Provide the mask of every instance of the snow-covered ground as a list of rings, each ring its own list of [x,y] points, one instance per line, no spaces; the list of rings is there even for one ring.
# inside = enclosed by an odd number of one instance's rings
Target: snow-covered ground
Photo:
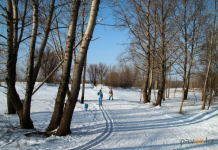
[[[30,150],[35,149],[52,149],[104,149],[118,150],[127,149],[164,149],[168,150],[175,149],[209,149],[213,150],[218,149],[218,100],[215,101],[209,110],[201,110],[202,101],[200,101],[201,93],[196,91],[190,91],[188,98],[183,107],[184,115],[178,114],[179,108],[181,101],[181,91],[177,91],[174,98],[173,88],[171,91],[170,97],[163,102],[161,107],[153,107],[151,104],[155,102],[153,92],[152,95],[152,102],[149,104],[143,104],[140,101],[140,94],[139,90],[114,88],[114,100],[108,100],[109,87],[103,86],[102,90],[104,95],[102,108],[97,105],[97,96],[100,86],[94,88],[90,85],[86,85],[85,92],[85,102],[89,106],[87,111],[84,110],[84,105],[78,102],[74,114],[71,125],[72,134],[63,137],[53,136],[48,138],[34,135],[26,136],[23,134],[37,130],[44,131],[48,125],[52,115],[56,94],[58,89],[58,85],[46,84],[32,97],[31,117],[33,121],[35,130],[26,130],[19,129],[19,120],[17,115],[5,115],[7,108],[6,96],[4,92],[6,92],[4,88],[0,86],[0,149],[8,150],[9,149],[26,149]],[[24,98],[24,83],[17,83],[16,87],[21,98]],[[202,138],[202,144],[200,141]]]

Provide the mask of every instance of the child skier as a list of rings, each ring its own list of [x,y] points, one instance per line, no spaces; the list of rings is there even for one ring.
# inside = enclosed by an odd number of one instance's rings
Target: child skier
[[[109,101],[111,97],[113,101],[113,93],[112,88],[109,92]]]
[[[99,107],[101,105],[102,107],[102,104],[103,94],[101,90],[98,90],[100,91],[96,94],[99,96],[98,103]]]

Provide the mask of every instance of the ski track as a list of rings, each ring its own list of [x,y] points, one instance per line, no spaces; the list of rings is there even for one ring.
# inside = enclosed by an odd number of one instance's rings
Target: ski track
[[[103,142],[110,136],[113,131],[113,124],[112,120],[105,109],[103,105],[102,108],[100,105],[99,108],[101,111],[104,118],[106,122],[106,124],[105,131],[94,139],[83,145],[75,148],[76,149],[90,149],[94,147],[99,146],[97,145]]]

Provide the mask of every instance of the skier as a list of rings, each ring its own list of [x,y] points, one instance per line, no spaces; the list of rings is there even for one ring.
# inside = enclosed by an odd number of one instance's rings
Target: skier
[[[101,90],[98,90],[100,91],[96,94],[99,96],[98,103],[99,106],[103,106],[102,105],[103,94]]]
[[[109,92],[109,101],[111,97],[113,101],[113,93],[112,88]]]

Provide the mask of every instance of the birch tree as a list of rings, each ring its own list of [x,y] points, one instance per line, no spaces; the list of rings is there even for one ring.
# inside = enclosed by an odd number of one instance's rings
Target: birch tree
[[[64,57],[64,61],[63,65],[62,72],[61,80],[57,95],[56,101],[53,114],[49,125],[47,129],[45,130],[50,131],[51,131],[55,129],[59,126],[62,116],[66,94],[68,86],[70,75],[71,66],[72,60],[73,51],[75,51],[75,49],[73,47],[75,42],[76,34],[76,28],[79,10],[81,0],[75,0],[72,5],[73,7],[71,10],[71,19],[68,31],[68,35],[67,37],[65,53]]]
[[[145,72],[145,75],[143,83],[143,103],[145,103],[150,102],[149,95],[148,91],[147,90],[149,86],[149,78],[151,66],[150,65],[151,41],[151,36],[150,38],[151,33],[150,26],[151,26],[150,15],[150,0],[130,1],[127,3],[124,2],[119,0],[115,0],[114,2],[113,0],[113,5],[118,7],[117,11],[115,8],[115,17],[124,24],[125,24],[125,27],[129,29],[130,34],[133,35],[133,41],[130,49],[129,50],[130,53],[132,58],[129,58],[129,60],[135,58],[140,59],[141,63],[137,64],[138,63],[134,63],[137,67]],[[133,49],[136,48],[138,49]]]
[[[202,16],[201,14],[202,4],[203,6],[202,1],[195,1],[195,3],[191,5],[195,7],[196,8],[190,10],[188,10],[192,12],[194,10],[193,14],[189,14],[189,18],[185,18],[187,17],[187,12],[188,2],[185,0],[184,7],[184,30],[184,35],[183,37],[186,43],[184,49],[185,49],[184,53],[185,55],[184,63],[183,71],[184,69],[183,80],[183,95],[179,113],[182,114],[182,108],[184,100],[186,100],[187,99],[190,81],[192,65],[193,65],[194,58],[198,44],[199,38],[199,32],[201,25],[201,20]],[[188,42],[188,38],[191,38],[190,42]],[[188,43],[190,43],[189,46],[191,48],[188,48]],[[190,52],[187,50],[190,49]],[[189,59],[189,64],[188,61],[188,57]],[[190,26],[191,23],[191,28]],[[189,27],[189,32],[188,30]],[[189,58],[188,56],[189,53]],[[191,17],[193,18],[190,18]]]
[[[88,24],[84,35],[82,41],[79,52],[77,57],[76,62],[74,65],[73,75],[73,79],[71,85],[72,89],[71,90],[70,96],[65,105],[65,107],[62,115],[60,124],[58,129],[56,135],[61,136],[67,135],[67,134],[71,133],[70,127],[73,114],[77,101],[78,96],[80,88],[80,84],[82,75],[83,68],[89,45],[92,38],[92,37],[96,23],[100,2],[100,0],[93,0],[92,3],[90,15]]]
[[[205,109],[206,102],[207,100],[206,93],[208,82],[209,76],[211,69],[211,65],[212,63],[214,50],[216,49],[216,44],[214,47],[214,39],[215,31],[217,10],[217,2],[218,1],[214,0],[214,19],[212,24],[212,28],[210,40],[209,54],[209,58],[208,63],[206,75],[204,84],[204,88],[202,94],[203,101],[202,108],[203,109]]]
[[[18,20],[18,15],[15,14],[18,12],[18,1],[14,0],[15,1],[7,1],[7,38],[7,76],[6,80],[8,88],[10,99],[12,103],[18,114],[20,121],[20,125],[22,129],[29,129],[33,128],[33,123],[30,117],[30,113],[31,99],[34,86],[39,69],[38,64],[40,67],[41,59],[42,58],[38,58],[34,69],[34,56],[36,41],[38,26],[38,9],[39,7],[38,0],[32,2],[32,17],[33,15],[32,24],[32,30],[29,51],[29,55],[27,75],[26,91],[24,101],[22,102],[17,92],[15,87],[16,79],[16,66],[19,47],[19,44],[26,39],[30,38],[28,37],[22,39],[25,25],[26,8],[28,1],[26,0],[25,3],[24,15],[22,21],[22,25],[19,31],[20,35],[18,39],[18,28],[17,26],[18,22],[13,20]],[[47,19],[44,37],[41,45],[40,50],[43,54],[44,49],[50,30],[50,26],[54,9],[55,0],[52,0],[50,6],[49,14]],[[40,57],[42,56],[37,56]]]

